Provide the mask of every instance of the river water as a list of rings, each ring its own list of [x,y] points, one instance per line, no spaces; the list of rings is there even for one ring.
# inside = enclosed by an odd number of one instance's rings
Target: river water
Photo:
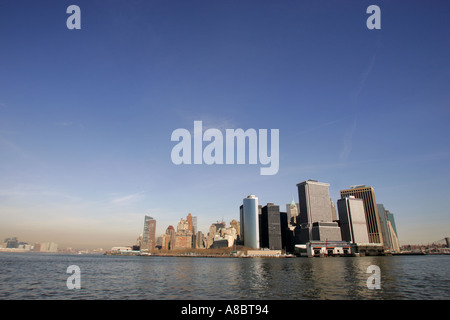
[[[440,255],[411,256],[369,257],[288,258],[227,258],[118,256],[45,254],[39,253],[0,253],[0,300],[31,300],[54,299],[110,300],[120,299],[131,300],[192,300],[241,300],[297,300],[350,299],[441,300],[450,298],[450,256]],[[80,289],[68,289],[67,279],[73,275],[67,272],[67,268],[73,265],[79,266],[79,279]],[[374,265],[379,267],[379,289],[368,289],[367,281],[373,274],[367,273],[368,267]]]

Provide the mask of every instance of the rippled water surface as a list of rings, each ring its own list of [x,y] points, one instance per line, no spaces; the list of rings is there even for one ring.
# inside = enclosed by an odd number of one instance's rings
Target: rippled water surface
[[[35,253],[0,253],[0,299],[159,299],[281,299],[285,300],[308,299],[450,299],[450,256],[438,255],[346,258],[342,257],[318,258],[230,258],[162,257],[40,254]],[[70,274],[66,273],[69,265],[76,265],[80,267],[81,275],[81,289],[68,290],[66,282]],[[381,290],[371,290],[367,288],[367,280],[371,274],[365,273],[370,265],[378,265],[381,272]]]

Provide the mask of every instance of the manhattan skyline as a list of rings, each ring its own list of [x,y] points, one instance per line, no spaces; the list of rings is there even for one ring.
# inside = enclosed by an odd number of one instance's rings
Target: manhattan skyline
[[[400,244],[430,243],[449,235],[450,223],[449,207],[450,111],[450,43],[448,39],[450,5],[445,1],[436,1],[431,5],[424,1],[280,1],[150,1],[38,1],[5,1],[0,5],[0,218],[0,238],[16,236],[23,241],[54,241],[61,247],[107,247],[132,244],[142,231],[142,219],[146,214],[157,219],[157,235],[189,213],[198,217],[199,229],[205,232],[213,221],[239,219],[239,207],[249,194],[257,195],[260,204],[274,203],[281,206],[298,200],[296,184],[309,178],[330,184],[330,196],[335,204],[342,191],[355,184],[374,187],[377,201],[395,215]],[[203,121],[203,129],[279,129],[279,171],[273,176],[260,176],[260,165],[175,165],[171,160],[171,132],[184,127],[192,133],[194,121]],[[66,9],[71,3],[81,7],[81,30],[68,30]],[[368,30],[366,8],[373,3],[381,8],[381,30]]]

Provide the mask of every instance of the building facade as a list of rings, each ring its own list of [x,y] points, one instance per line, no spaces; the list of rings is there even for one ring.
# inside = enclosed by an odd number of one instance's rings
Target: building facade
[[[343,199],[346,197],[353,196],[363,200],[368,233],[369,243],[377,243],[383,245],[383,239],[380,218],[376,202],[374,189],[371,187],[367,187],[363,185],[354,186],[349,189],[340,191],[341,199]]]
[[[388,210],[386,210],[383,204],[377,204],[378,211],[380,218],[382,228],[382,232],[384,241],[384,249],[394,252],[398,252],[400,250],[398,237],[395,224],[394,215]]]
[[[171,250],[174,248],[175,244],[175,230],[173,226],[171,225],[169,225],[166,230],[165,234],[163,235],[162,242],[162,249],[167,250]]]
[[[343,241],[347,241],[354,244],[365,244],[369,243],[369,239],[367,230],[367,226],[365,216],[363,200],[362,199],[358,199],[353,196],[350,196],[343,199],[340,199],[337,201],[339,216],[342,238]]]
[[[195,247],[199,249],[204,249],[205,247],[205,237],[201,231],[198,231],[196,235],[196,245]]]
[[[240,228],[240,222],[239,222],[234,219],[230,222],[230,226],[234,228],[236,231],[237,240],[240,240],[241,239]]]
[[[333,214],[329,192],[329,184],[316,181],[317,180],[308,180],[297,184],[299,197],[299,206],[300,210],[298,222],[300,226],[300,243],[306,243],[310,241],[340,241],[341,239],[340,229],[337,223],[333,221]]]
[[[299,204],[297,203],[295,203],[294,198],[290,204],[286,204],[286,208],[287,218],[290,225],[297,225],[297,221],[299,213]]]
[[[281,250],[282,246],[281,223],[279,206],[275,205],[272,203],[268,203],[266,206],[262,207],[261,219],[260,230],[261,230],[260,235],[260,248],[268,248],[272,250]]]
[[[254,195],[249,195],[247,198],[243,199],[243,204],[240,208],[241,235],[243,238],[244,246],[255,249],[260,249],[259,228],[259,213],[258,198]]]
[[[175,233],[175,239],[173,249],[191,249],[195,245],[194,242],[195,237],[192,231],[193,227],[191,214],[187,215],[187,219],[181,218],[179,222],[177,227],[177,231]]]
[[[153,251],[155,249],[156,243],[156,220],[151,217],[146,215],[144,219],[144,227],[142,239],[142,243],[141,250],[149,251]]]

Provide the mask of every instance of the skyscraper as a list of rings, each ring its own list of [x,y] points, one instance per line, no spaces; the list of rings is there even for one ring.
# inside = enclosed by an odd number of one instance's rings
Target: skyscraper
[[[350,196],[355,196],[355,197],[363,200],[366,219],[369,241],[369,243],[378,243],[383,245],[382,229],[381,228],[380,219],[376,203],[375,194],[373,187],[367,187],[363,185],[359,185],[357,186],[353,186],[349,189],[340,191],[341,197],[343,199]]]
[[[377,204],[377,207],[380,218],[385,249],[392,251],[399,251],[399,244],[398,237],[395,224],[394,215],[388,210],[386,210],[383,204]]]
[[[241,239],[240,228],[240,222],[239,222],[234,219],[230,222],[230,226],[234,228],[235,228],[237,234],[237,238],[240,240]]]
[[[363,200],[362,199],[358,199],[353,196],[350,196],[343,199],[339,199],[337,202],[339,214],[340,227],[341,227],[342,240],[355,244],[365,244],[369,243],[369,241],[365,216]]]
[[[185,221],[182,217],[178,223],[177,230],[175,234],[175,242],[173,248],[176,249],[189,249],[193,247],[193,236],[192,227],[193,227],[191,214],[190,213]]]
[[[332,215],[330,203],[329,188],[329,183],[322,183],[315,180],[308,180],[301,183],[297,184],[299,196],[300,214],[300,224],[322,221],[332,221]]]
[[[334,203],[330,197],[331,210],[332,216],[332,221],[336,221],[338,220],[337,215],[336,207]]]
[[[266,248],[273,250],[278,250],[282,249],[281,227],[280,214],[279,206],[275,205],[272,203],[268,203],[266,206],[262,207],[261,220],[260,231],[261,229],[261,237],[260,241],[261,247]]]
[[[193,233],[194,232],[193,229],[193,222],[191,213],[189,213],[186,220],[187,220],[188,226],[188,231],[189,231]]]
[[[288,222],[291,225],[296,225],[299,213],[299,204],[297,203],[295,203],[294,198],[290,204],[286,204],[286,210]]]
[[[191,248],[196,248],[196,231],[197,217],[192,216],[191,213],[189,213],[186,219],[188,226],[187,232],[190,233],[192,242],[191,244]]]
[[[205,238],[202,232],[200,231],[198,231],[196,235],[196,243],[195,248],[205,248]]]
[[[198,223],[197,220],[197,216],[192,216],[192,224],[193,228],[192,226],[193,229],[192,230],[193,234],[196,234],[198,231],[198,226],[197,228]]]
[[[154,249],[156,245],[156,220],[151,217],[146,215],[144,221],[144,227],[141,250],[146,250],[150,251],[154,250]]]
[[[243,205],[241,205],[240,210],[241,235],[243,238],[244,246],[251,248],[258,249],[260,248],[259,229],[258,199],[255,195],[254,195],[249,195],[247,198],[243,199]]]
[[[338,225],[333,219],[332,207],[330,203],[329,187],[329,183],[322,183],[315,180],[308,180],[298,184],[299,204],[300,212],[299,216],[300,232],[300,243],[306,243],[313,240],[322,241],[341,241],[341,233]]]
[[[167,228],[164,237],[165,235],[165,244],[164,249],[170,250],[174,248],[175,242],[175,230],[173,226],[171,225],[170,224]]]

